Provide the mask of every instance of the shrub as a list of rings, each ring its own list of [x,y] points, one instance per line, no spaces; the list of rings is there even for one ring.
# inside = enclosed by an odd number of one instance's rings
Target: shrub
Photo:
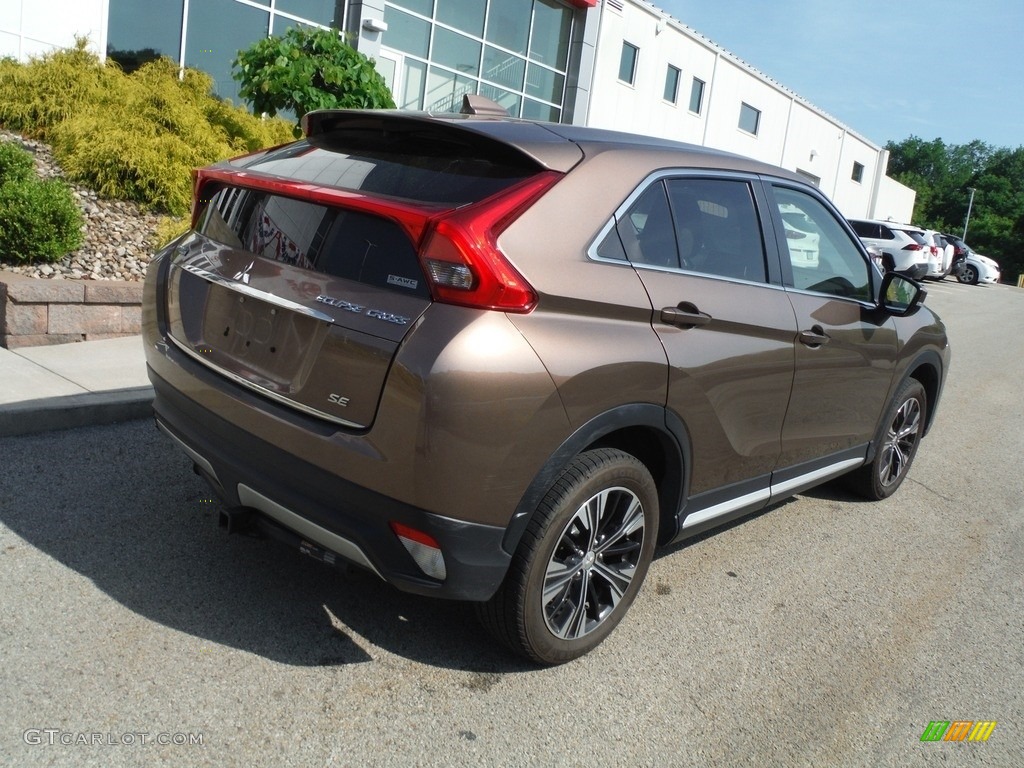
[[[159,219],[152,244],[155,250],[161,249],[174,240],[188,231],[191,223],[189,217],[178,217],[164,216]]]
[[[149,62],[128,76],[114,63],[104,65],[86,49],[84,40],[74,49],[55,52],[23,64],[0,60],[0,125],[32,136],[43,137],[53,145],[55,156],[69,178],[88,185],[107,198],[134,200],[144,207],[183,216],[190,208],[192,169],[236,155],[292,140],[291,124],[281,120],[262,120],[211,95],[212,81],[205,73],[187,69],[180,79],[177,66],[167,58]]]
[[[395,104],[383,77],[376,71],[373,61],[344,42],[336,29],[310,29],[296,26],[288,29],[285,34],[260,40],[238,54],[234,62],[234,78],[241,83],[239,94],[252,104],[255,112],[275,115],[279,112],[293,111],[299,119],[308,111],[326,108],[357,108],[361,109],[394,108]]]
[[[10,182],[21,181],[31,178],[34,174],[34,161],[32,155],[18,146],[14,142],[0,141],[0,185]]]
[[[210,95],[212,80],[204,73],[188,70],[180,80],[173,62],[163,59],[143,65],[130,77],[122,75],[119,103],[87,105],[51,131],[55,154],[69,177],[87,184],[106,197],[134,200],[145,208],[161,210],[180,217],[189,211],[191,200],[191,170],[225,158],[291,139],[290,126],[283,121],[263,121]]]
[[[0,258],[11,262],[56,261],[82,244],[82,216],[69,187],[60,180],[54,179],[43,181],[33,176],[4,182],[0,186]]]
[[[118,95],[117,82],[123,75],[116,67],[105,67],[96,55],[87,50],[87,39],[77,38],[75,48],[58,50],[33,59],[26,65],[7,59],[0,61],[0,123],[11,130],[38,138],[45,138],[52,127],[80,111],[84,106],[116,100]]]

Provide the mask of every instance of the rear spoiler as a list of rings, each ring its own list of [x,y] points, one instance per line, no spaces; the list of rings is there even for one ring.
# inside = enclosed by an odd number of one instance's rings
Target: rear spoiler
[[[427,153],[432,143],[465,145],[468,156],[503,158],[504,163],[515,165],[527,162],[538,170],[545,169],[566,173],[583,159],[583,151],[575,142],[548,129],[544,124],[511,118],[500,106],[481,96],[464,99],[464,112],[435,115],[424,112],[400,110],[318,110],[307,113],[301,118],[301,128],[313,146],[333,147],[332,134],[344,134],[343,140],[337,143],[352,147],[363,146],[370,147],[407,140],[410,146],[419,146]],[[511,159],[516,156],[520,157],[518,162]]]

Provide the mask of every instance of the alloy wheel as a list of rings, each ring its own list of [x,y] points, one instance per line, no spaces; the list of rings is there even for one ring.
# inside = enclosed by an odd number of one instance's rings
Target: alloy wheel
[[[922,409],[918,398],[909,398],[901,405],[888,429],[882,448],[882,455],[879,464],[879,479],[883,487],[888,487],[901,478],[912,460],[915,447],[919,439],[922,420]]]
[[[544,616],[549,630],[558,638],[570,640],[580,638],[594,631],[612,614],[633,580],[641,555],[645,531],[644,512],[640,499],[630,490],[620,487],[603,489],[581,505],[562,532],[546,568],[542,597]]]

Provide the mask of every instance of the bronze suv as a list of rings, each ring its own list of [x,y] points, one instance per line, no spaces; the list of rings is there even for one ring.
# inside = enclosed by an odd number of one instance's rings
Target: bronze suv
[[[924,290],[906,277],[877,271],[854,232],[825,196],[794,174],[748,159],[685,144],[600,130],[479,115],[325,111],[306,115],[302,140],[197,171],[192,230],[160,251],[147,273],[144,338],[158,425],[190,459],[223,500],[222,523],[268,531],[328,563],[355,563],[404,591],[476,602],[484,624],[511,649],[543,664],[561,663],[590,651],[614,629],[637,594],[657,546],[692,536],[841,475],[864,496],[885,499],[902,483],[934,415],[950,359],[944,326],[923,304]]]

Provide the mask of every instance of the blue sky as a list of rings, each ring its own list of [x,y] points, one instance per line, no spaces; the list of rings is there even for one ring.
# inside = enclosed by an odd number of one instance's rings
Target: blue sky
[[[879,145],[916,135],[928,141],[939,137],[948,144],[964,144],[976,139],[996,146],[1015,148],[1024,145],[1024,0],[862,0],[656,0],[652,3]]]

